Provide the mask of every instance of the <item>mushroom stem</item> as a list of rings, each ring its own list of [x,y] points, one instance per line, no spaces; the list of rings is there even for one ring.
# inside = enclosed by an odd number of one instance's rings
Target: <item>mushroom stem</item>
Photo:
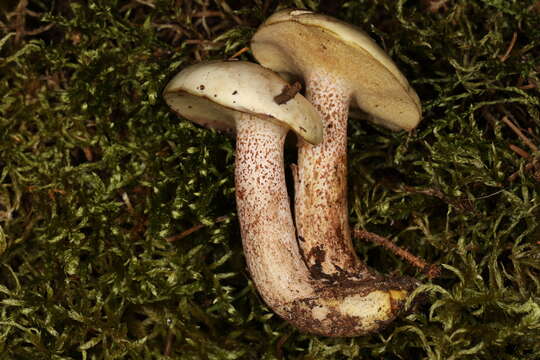
[[[367,267],[358,259],[352,244],[348,218],[347,191],[347,121],[351,90],[327,73],[319,72],[306,77],[306,97],[319,112],[323,119],[323,142],[314,146],[300,139],[299,145],[297,179],[295,183],[295,214],[301,249],[304,253],[307,265],[314,276],[323,277],[334,276],[346,271],[350,276],[355,275],[362,278],[363,274],[368,274]],[[323,248],[324,255],[320,256]]]
[[[300,143],[299,164],[294,175],[297,194],[295,198],[296,210],[296,224],[299,230],[301,251],[305,254],[308,265],[313,275],[321,278],[334,279],[344,274],[351,276],[355,273],[361,278],[370,277],[370,271],[357,258],[352,245],[348,221],[346,174],[346,125],[349,100],[370,116],[370,120],[394,130],[415,128],[421,117],[421,107],[418,97],[391,59],[366,33],[351,25],[334,18],[306,10],[286,9],[275,13],[264,22],[253,36],[251,43],[253,55],[264,67],[304,80],[306,84],[307,98],[320,112],[324,119],[323,143],[316,146]]]
[[[261,295],[270,306],[290,301],[298,296],[307,296],[311,293],[306,269],[299,252],[286,186],[284,171],[283,146],[288,128],[244,114],[241,120],[237,122],[237,138],[235,168],[236,198],[242,238],[248,268]]]
[[[279,315],[303,331],[328,336],[355,336],[379,329],[398,315],[408,292],[417,285],[413,280],[404,278],[394,280],[374,276],[362,281],[346,276],[330,281],[326,279],[314,279],[303,260],[297,242],[285,181],[283,161],[283,144],[288,129],[243,113],[237,121],[237,145],[235,166],[236,198],[244,250],[247,264],[255,285],[265,302]]]

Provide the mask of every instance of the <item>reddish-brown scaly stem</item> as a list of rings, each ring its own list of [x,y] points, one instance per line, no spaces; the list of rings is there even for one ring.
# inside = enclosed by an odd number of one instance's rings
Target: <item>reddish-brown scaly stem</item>
[[[409,279],[388,279],[377,277],[360,280],[356,277],[345,275],[332,281],[314,278],[303,261],[297,242],[285,184],[283,157],[283,144],[287,129],[266,121],[243,116],[237,123],[237,147],[235,168],[237,205],[243,243],[248,268],[260,294],[268,305],[278,314],[303,331],[328,336],[353,336],[376,330],[399,314],[407,294],[417,285]]]
[[[347,123],[350,94],[349,90],[327,74],[309,76],[306,82],[307,98],[317,109],[323,118],[324,135],[322,144],[314,146],[300,140],[295,190],[295,209],[296,223],[299,236],[299,245],[303,252],[307,265],[315,276],[335,275],[343,271],[360,275],[368,270],[358,259],[351,241],[348,217],[347,194]]]
[[[242,237],[247,264],[252,277],[260,293],[268,304],[282,304],[290,301],[300,295],[307,296],[311,290],[306,269],[298,249],[284,174],[283,144],[288,129],[267,121],[245,115],[237,123],[237,138],[235,168],[236,198]]]

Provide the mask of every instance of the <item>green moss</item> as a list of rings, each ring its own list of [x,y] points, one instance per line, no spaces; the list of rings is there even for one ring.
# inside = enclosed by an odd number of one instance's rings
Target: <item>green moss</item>
[[[427,1],[356,0],[335,2],[297,1],[212,2],[203,8],[203,2],[190,0],[55,2],[32,0],[15,14],[16,1],[4,4],[0,46],[0,349],[3,359],[162,359],[169,358],[188,359],[376,359],[531,359],[540,358],[540,183],[528,165],[535,154],[502,119],[506,115],[536,146],[540,146],[540,6],[537,1],[448,0],[441,9],[430,13]],[[233,171],[234,141],[229,137],[194,126],[171,113],[159,95],[168,79],[182,68],[201,59],[226,59],[247,45],[257,25],[276,9],[291,6],[322,11],[364,28],[391,54],[421,96],[424,114],[422,125],[411,134],[396,133],[351,120],[349,154],[350,207],[353,224],[392,238],[426,260],[443,264],[443,275],[432,282],[383,249],[357,241],[358,254],[379,271],[408,274],[424,281],[427,303],[416,312],[397,321],[380,333],[353,339],[329,339],[302,334],[274,315],[259,298],[245,269],[235,208]],[[200,223],[208,226],[174,242],[166,240]],[[528,151],[530,159],[521,158],[509,145]],[[239,58],[254,60],[247,51]],[[505,56],[513,37],[516,44]],[[212,11],[203,21],[202,11]]]

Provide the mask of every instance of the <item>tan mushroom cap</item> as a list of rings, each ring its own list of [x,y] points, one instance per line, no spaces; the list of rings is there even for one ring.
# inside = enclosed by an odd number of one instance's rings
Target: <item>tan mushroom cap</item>
[[[298,94],[286,102],[280,105],[274,99],[288,84],[274,72],[257,64],[241,61],[209,61],[187,67],[175,76],[166,86],[163,96],[170,107],[182,116],[200,125],[221,130],[234,130],[236,121],[244,114],[251,115],[289,127],[305,140],[315,145],[322,141],[322,121],[317,111],[302,95]]]
[[[267,19],[253,37],[251,45],[254,56],[262,65],[278,72],[289,73],[295,76],[306,78],[319,71],[324,71],[340,81],[351,90],[354,105],[371,115],[374,121],[394,130],[404,129],[409,130],[415,127],[421,119],[421,107],[419,98],[408,82],[390,58],[365,32],[354,26],[330,17],[305,10],[295,10],[287,9],[276,13]]]

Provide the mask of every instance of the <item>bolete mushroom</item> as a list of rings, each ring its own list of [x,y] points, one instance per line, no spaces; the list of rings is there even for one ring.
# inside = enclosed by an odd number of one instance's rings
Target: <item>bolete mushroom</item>
[[[388,280],[374,276],[365,281],[356,281],[345,277],[336,281],[315,279],[309,271],[299,250],[285,182],[283,152],[284,139],[290,128],[306,142],[316,144],[322,140],[321,119],[314,107],[298,93],[279,105],[275,100],[288,86],[276,73],[255,64],[235,60],[234,62],[209,62],[190,66],[175,76],[165,88],[164,97],[171,108],[182,116],[201,125],[221,129],[235,129],[237,137],[235,167],[236,199],[246,262],[254,283],[263,299],[277,314],[304,331],[329,336],[354,336],[378,329],[398,314],[408,293],[415,284],[411,279]]]
[[[356,27],[333,18],[305,10],[288,10],[275,13],[264,22],[252,38],[251,47],[255,58],[264,66],[289,77],[303,79],[306,87],[306,98],[316,107],[323,117],[324,139],[322,143],[315,145],[299,140],[298,166],[295,178],[295,214],[300,246],[313,273],[322,277],[337,276],[344,272],[352,276],[355,271],[363,277],[367,270],[357,257],[352,244],[348,218],[347,197],[347,126],[348,110],[350,105],[358,107],[368,114],[373,121],[394,130],[411,130],[420,122],[421,108],[419,98],[392,61],[367,34]]]

